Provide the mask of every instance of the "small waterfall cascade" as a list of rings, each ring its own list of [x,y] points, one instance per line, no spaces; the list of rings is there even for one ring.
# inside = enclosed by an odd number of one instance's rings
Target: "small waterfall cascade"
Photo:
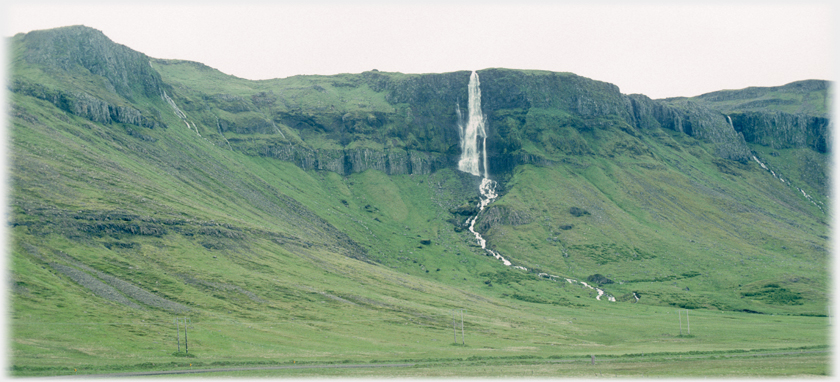
[[[819,202],[815,200],[809,195],[801,188],[795,186],[789,182],[785,180],[782,176],[762,162],[756,155],[752,155],[752,159],[759,164],[761,168],[769,172],[772,176],[780,181],[780,182],[796,188],[804,197],[807,200],[817,207],[822,211],[824,211],[823,207]],[[727,117],[730,127],[734,128],[731,117],[727,115]]]
[[[759,164],[760,167],[770,173],[773,177],[777,179],[782,183],[795,188],[802,194],[804,198],[820,209],[822,211],[824,211],[823,207],[820,202],[815,200],[802,189],[785,180],[782,176],[769,167],[764,163],[755,155],[753,155],[752,159]]]
[[[186,114],[180,109],[178,107],[173,100],[169,97],[164,90],[161,95],[161,98],[166,102],[173,108],[174,112],[185,124],[189,130],[196,132],[199,137],[201,137],[195,124],[191,125],[187,118]]]
[[[566,279],[567,282],[573,284],[577,283],[582,285],[584,287],[595,290],[598,294],[595,299],[600,301],[602,296],[606,294],[602,289],[594,287],[585,282],[567,278]],[[616,302],[615,296],[607,295],[607,300],[610,302]],[[636,297],[637,302],[639,297]],[[635,297],[635,292],[634,295]]]

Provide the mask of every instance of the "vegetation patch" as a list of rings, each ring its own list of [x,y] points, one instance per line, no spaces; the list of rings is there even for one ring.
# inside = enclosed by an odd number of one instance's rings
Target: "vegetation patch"
[[[572,207],[569,209],[569,213],[574,216],[577,217],[585,216],[590,214],[587,210],[577,207]]]
[[[600,274],[594,274],[589,276],[588,276],[586,280],[591,283],[596,283],[600,285],[610,284],[614,283],[612,282],[614,281]]]
[[[782,305],[803,305],[801,294],[787,289],[781,286],[777,283],[767,283],[757,287],[753,287],[746,291],[741,292],[742,296],[762,301],[769,304]]]
[[[500,284],[504,284],[519,283],[528,280],[532,280],[533,277],[519,271],[511,270],[506,269],[501,271],[495,272],[486,271],[479,274],[482,277],[488,279],[491,283]]]

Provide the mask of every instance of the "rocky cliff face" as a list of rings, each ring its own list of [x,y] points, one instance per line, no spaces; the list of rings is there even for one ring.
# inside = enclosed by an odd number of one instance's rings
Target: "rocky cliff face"
[[[377,170],[390,175],[413,174],[429,174],[436,170],[452,166],[457,164],[457,158],[438,153],[397,149],[376,150],[370,149],[310,149],[300,145],[282,144],[267,145],[247,153],[288,161],[295,164],[305,170],[327,170],[343,175],[362,172],[370,169]]]
[[[749,161],[750,151],[743,136],[731,126],[725,116],[719,112],[687,99],[652,100],[642,95],[629,95],[628,99],[632,116],[628,122],[633,123],[639,129],[654,129],[658,127],[676,131],[714,143],[716,147],[716,154],[723,158],[743,162]]]
[[[11,42],[23,52],[14,59],[31,68],[37,68],[40,75],[23,75],[15,71],[23,65],[12,64],[14,79],[9,85],[10,91],[45,100],[70,113],[103,124],[124,123],[147,128],[166,127],[161,121],[159,108],[140,107],[138,102],[143,101],[162,104],[160,97],[166,87],[158,72],[151,68],[148,56],[113,42],[98,30],[82,26],[73,26],[48,30],[31,32],[13,37]],[[87,78],[83,82],[73,78]]]
[[[503,123],[511,121],[510,116],[526,117],[531,109],[553,110],[563,112],[548,117],[538,128],[549,129],[568,124],[599,125],[592,120],[605,119],[608,124],[622,121],[640,131],[659,128],[672,129],[714,143],[718,155],[724,158],[743,162],[749,160],[749,150],[743,137],[731,127],[723,114],[703,105],[683,100],[653,100],[642,95],[622,95],[616,86],[567,73],[531,72],[497,69],[479,71],[482,81],[482,92],[484,109],[489,121],[488,125],[493,143],[491,157],[502,158],[507,151],[514,151],[521,145],[508,139],[509,129]],[[590,154],[586,149],[571,149],[575,154]],[[502,171],[507,170],[507,166],[497,163]]]
[[[776,87],[754,87],[738,90],[727,90],[708,93],[692,98],[696,102],[730,117],[735,130],[743,134],[746,141],[775,149],[806,148],[822,153],[830,153],[830,117],[829,112],[831,103],[829,94],[830,82],[819,80],[804,80]]]
[[[87,73],[101,80],[105,89],[39,84],[36,78],[21,75],[10,85],[11,91],[51,102],[65,111],[104,124],[116,122],[151,128],[162,126],[161,112],[172,112],[160,97],[166,90],[197,125],[203,136],[245,153],[283,159],[304,168],[348,174],[373,169],[390,174],[418,174],[456,165],[459,154],[458,115],[465,116],[470,71],[437,74],[409,75],[371,71],[356,75],[312,76],[306,86],[300,86],[301,78],[278,80],[268,85],[253,83],[249,94],[211,94],[179,85],[178,92],[166,84],[147,56],[112,42],[100,32],[86,27],[76,26],[15,36],[13,43],[25,48],[19,58],[60,79],[63,73]],[[497,69],[480,70],[483,111],[487,119],[489,168],[491,173],[509,173],[516,165],[554,163],[560,155],[590,155],[598,153],[583,136],[596,130],[616,128],[633,135],[660,128],[669,129],[713,143],[718,157],[746,163],[751,157],[747,142],[778,148],[805,147],[824,153],[828,152],[828,118],[813,106],[825,101],[826,81],[804,81],[777,88],[751,88],[738,91],[721,91],[693,98],[654,100],[642,95],[622,95],[617,86],[567,73]],[[761,110],[761,104],[800,104],[812,114]]]
[[[160,120],[160,113],[157,109],[144,113],[134,107],[126,105],[115,105],[82,91],[68,92],[62,90],[52,89],[42,85],[26,81],[14,80],[9,88],[12,92],[30,96],[47,101],[67,112],[102,124],[123,123],[149,128],[167,127]]]
[[[820,153],[828,153],[830,144],[829,130],[829,122],[827,118],[817,117],[801,114],[792,114],[780,112],[762,112],[749,111],[730,114],[735,129],[743,134],[745,139],[749,142],[759,144],[777,149],[796,148],[809,148]]]

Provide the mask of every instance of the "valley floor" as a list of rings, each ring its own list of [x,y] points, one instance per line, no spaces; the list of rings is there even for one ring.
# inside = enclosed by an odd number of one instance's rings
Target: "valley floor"
[[[830,354],[828,350],[812,350],[702,354],[681,354],[591,358],[585,357],[558,359],[525,358],[517,359],[481,359],[477,357],[462,360],[426,361],[421,360],[410,363],[388,363],[283,365],[240,367],[209,368],[190,363],[164,370],[100,374],[81,374],[77,371],[70,375],[83,378],[158,377],[307,377],[500,377],[509,378],[550,377],[574,378],[673,377],[817,377],[830,375]]]

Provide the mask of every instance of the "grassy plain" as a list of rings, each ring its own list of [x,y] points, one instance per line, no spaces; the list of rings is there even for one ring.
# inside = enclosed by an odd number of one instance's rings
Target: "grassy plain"
[[[563,360],[525,359],[503,360],[482,360],[416,363],[411,366],[378,368],[361,364],[357,367],[343,368],[339,366],[324,368],[235,371],[203,373],[200,376],[258,378],[267,377],[299,378],[314,377],[339,377],[362,378],[378,377],[401,378],[451,378],[470,377],[493,378],[709,378],[753,378],[758,377],[811,378],[830,375],[827,355],[810,353],[783,355],[761,353],[757,355],[747,354],[731,355],[684,355],[613,358],[596,358],[597,362],[593,365],[588,357]]]

